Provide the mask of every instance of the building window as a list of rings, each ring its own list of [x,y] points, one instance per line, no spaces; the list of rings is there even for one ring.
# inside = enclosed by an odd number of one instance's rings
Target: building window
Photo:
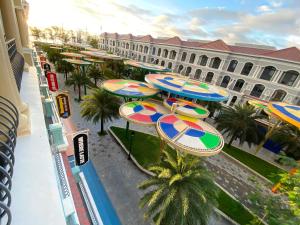
[[[126,49],[129,49],[129,45],[130,44],[126,43]]]
[[[214,74],[215,73],[209,72],[208,71],[206,78],[205,77],[205,82],[209,83],[212,82],[212,81]]]
[[[172,62],[169,62],[168,65],[168,69],[172,69]]]
[[[155,65],[156,63],[158,66],[159,62],[159,59],[156,59],[155,61]]]
[[[284,72],[282,76],[279,81],[280,84],[283,84],[289,86],[293,86],[299,75],[300,74],[296,71],[291,70],[289,71]]]
[[[187,67],[185,74],[185,76],[189,76],[191,72],[192,68],[191,70],[191,67]]]
[[[221,63],[221,59],[218,57],[214,57],[216,58],[213,58],[210,64],[210,67],[216,69],[218,69]]]
[[[168,50],[166,49],[163,50],[163,55],[161,55],[165,58],[167,58],[168,54]]]
[[[143,56],[143,62],[146,62],[146,56]]]
[[[269,81],[271,80],[273,75],[275,74],[276,70],[276,68],[272,66],[269,66],[265,67],[260,77],[260,79],[266,80]]]
[[[197,69],[195,73],[194,79],[198,79],[199,81],[202,71],[201,69]]]
[[[183,69],[184,68],[183,65],[180,65],[178,68],[178,73],[182,73],[181,72]]]
[[[159,48],[158,51],[157,55],[160,56],[161,54],[161,48]]]
[[[250,74],[251,70],[253,67],[253,63],[248,62],[248,63],[245,64],[241,72],[242,75],[246,75],[246,76]]]
[[[205,55],[201,55],[203,56],[200,56],[198,61],[198,65],[205,66],[206,66],[208,59],[209,58]]]
[[[274,92],[270,100],[271,101],[283,101],[285,97],[287,94],[287,92],[282,90],[278,90],[274,91]]]
[[[152,50],[152,55],[155,55],[156,49],[154,46]]]
[[[186,60],[187,54],[186,52],[183,52],[181,59],[181,61],[185,62],[184,61]]]
[[[193,64],[195,60],[196,55],[193,53],[192,53],[190,57],[189,63]]]
[[[165,61],[161,61],[161,66],[165,66]]]
[[[255,97],[260,98],[265,88],[265,86],[261,84],[256,84],[252,90],[250,94],[250,95]]]
[[[229,65],[227,71],[230,72],[234,72],[237,66],[238,62],[237,60],[232,60]]]
[[[240,92],[243,87],[243,86],[245,82],[244,80],[240,79],[238,79],[235,84],[233,88],[234,91]]]
[[[237,100],[237,96],[233,96],[233,98],[232,98],[230,103],[229,106],[233,106]]]
[[[173,49],[170,53],[170,57],[169,58],[173,60],[177,57],[176,56],[177,52],[174,50]]]
[[[144,53],[147,54],[148,52],[148,47],[146,45],[144,48]]]
[[[230,81],[230,77],[228,76],[224,76],[224,77],[220,85],[222,87],[227,88],[228,85]]]

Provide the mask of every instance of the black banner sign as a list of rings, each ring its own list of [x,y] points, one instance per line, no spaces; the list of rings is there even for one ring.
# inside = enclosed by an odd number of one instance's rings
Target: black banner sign
[[[73,139],[74,150],[75,160],[76,165],[79,166],[84,165],[89,160],[88,157],[88,135],[84,133],[80,133],[82,134],[77,134]]]
[[[50,72],[51,71],[51,67],[50,64],[46,63],[43,65],[43,67],[45,71],[49,71]]]
[[[69,117],[71,114],[69,103],[69,99],[67,94],[60,94],[56,96],[56,100],[58,109],[59,116],[65,119]]]

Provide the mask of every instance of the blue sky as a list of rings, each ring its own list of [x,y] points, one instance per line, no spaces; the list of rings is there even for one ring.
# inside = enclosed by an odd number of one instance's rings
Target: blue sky
[[[45,27],[53,25],[57,25],[72,29],[82,29],[97,34],[104,32],[132,33],[136,35],[141,35],[150,34],[155,37],[162,37],[178,36],[184,39],[202,39],[209,40],[222,39],[229,43],[245,42],[269,45],[273,45],[279,48],[293,46],[300,47],[300,0],[263,0],[259,1],[255,0],[62,0],[52,0],[51,2],[43,0],[27,0],[30,5],[30,14],[29,23],[33,26]],[[47,3],[48,6],[46,14],[44,8]]]

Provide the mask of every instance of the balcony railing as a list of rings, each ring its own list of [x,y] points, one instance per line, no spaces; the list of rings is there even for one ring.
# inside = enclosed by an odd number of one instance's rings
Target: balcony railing
[[[11,196],[10,192],[12,185],[13,168],[15,159],[14,156],[14,150],[16,145],[17,133],[17,128],[19,123],[18,118],[19,118],[17,109],[16,108],[11,101],[1,96],[0,97],[0,220],[2,224],[10,225],[12,220],[12,215],[10,210],[11,200]]]

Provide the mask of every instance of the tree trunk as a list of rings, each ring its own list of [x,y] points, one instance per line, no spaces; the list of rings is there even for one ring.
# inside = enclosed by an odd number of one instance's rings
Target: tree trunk
[[[234,136],[233,134],[228,144],[229,147],[231,147],[232,143],[236,138],[236,137],[235,133]]]
[[[101,128],[100,133],[103,134],[104,132],[104,119],[102,114],[101,117]]]
[[[68,79],[68,72],[65,72],[65,78],[67,82]]]
[[[78,101],[81,101],[81,88],[79,84],[78,87]]]
[[[96,78],[94,79],[95,85],[96,87],[97,85],[97,79]]]

